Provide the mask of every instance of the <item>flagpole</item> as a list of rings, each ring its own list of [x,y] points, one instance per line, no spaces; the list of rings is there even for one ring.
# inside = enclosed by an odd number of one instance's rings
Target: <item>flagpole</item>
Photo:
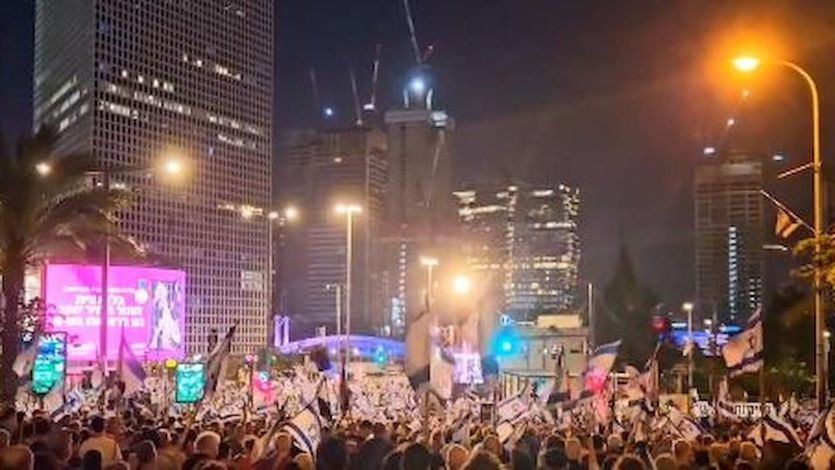
[[[760,395],[759,399],[760,403],[760,412],[761,424],[760,428],[761,438],[763,446],[763,451],[765,448],[765,428],[764,421],[766,413],[765,406],[765,379],[766,367],[764,354],[765,348],[765,334],[764,321],[765,313],[763,312],[760,317],[761,331],[761,338],[762,352],[763,356],[761,365],[760,366],[758,379]]]
[[[763,447],[765,450],[765,428],[764,421],[766,412],[765,407],[765,364],[763,359],[763,363],[760,368],[758,380],[759,382],[760,398],[759,396],[760,406],[760,435]]]
[[[587,297],[587,301],[589,328],[589,332],[588,336],[592,347],[596,346],[595,339],[595,329],[594,316],[593,293],[593,284],[588,282]]]

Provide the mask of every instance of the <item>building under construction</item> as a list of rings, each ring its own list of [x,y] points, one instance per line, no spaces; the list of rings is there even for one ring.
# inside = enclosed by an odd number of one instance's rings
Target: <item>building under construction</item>
[[[298,227],[288,227],[279,267],[284,312],[293,318],[295,336],[306,336],[322,325],[331,333],[336,331],[337,298],[335,286],[346,284],[346,229],[343,220],[332,214],[336,202],[349,201],[363,206],[363,213],[356,218],[353,247],[352,288],[352,331],[400,337],[405,333],[408,315],[424,308],[426,277],[420,258],[427,255],[446,259],[456,235],[456,225],[450,140],[454,126],[450,115],[432,107],[433,86],[426,68],[421,68],[404,87],[402,105],[376,117],[376,99],[372,88],[371,100],[360,108],[352,75],[356,110],[355,121],[349,126],[335,126],[327,120],[315,129],[290,132],[280,138],[284,164],[279,183],[283,200],[297,205],[302,215]]]

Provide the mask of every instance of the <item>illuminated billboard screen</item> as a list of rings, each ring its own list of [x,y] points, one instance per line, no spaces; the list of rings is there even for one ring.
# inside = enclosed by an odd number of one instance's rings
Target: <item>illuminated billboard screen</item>
[[[63,381],[66,368],[66,333],[54,332],[56,333],[45,333],[39,337],[35,359],[32,371],[32,391],[37,395],[42,396],[48,393]]]
[[[478,353],[462,353],[453,353],[454,363],[453,381],[457,384],[464,384],[471,385],[484,383],[481,364],[482,357]]]
[[[109,270],[107,353],[109,360],[118,359],[120,340],[123,334],[128,345],[137,357],[152,360],[183,357],[185,334],[185,272],[177,270],[129,266],[111,266]],[[48,330],[67,332],[67,358],[72,361],[91,361],[96,359],[100,340],[101,272],[101,266],[68,264],[51,264],[46,267],[43,290],[46,307],[46,326]]]

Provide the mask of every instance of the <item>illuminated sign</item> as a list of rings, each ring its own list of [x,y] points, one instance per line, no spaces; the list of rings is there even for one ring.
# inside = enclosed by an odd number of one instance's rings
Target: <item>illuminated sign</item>
[[[152,359],[180,358],[184,355],[186,301],[185,296],[185,285],[186,277],[183,271],[167,269],[123,266],[112,266],[109,270],[107,352],[108,358],[112,360],[118,357],[121,336],[123,331],[129,347],[137,357]],[[68,359],[78,361],[91,361],[97,358],[99,349],[101,317],[101,266],[62,264],[51,264],[46,267],[44,293],[46,308],[46,324],[48,330],[66,332]]]

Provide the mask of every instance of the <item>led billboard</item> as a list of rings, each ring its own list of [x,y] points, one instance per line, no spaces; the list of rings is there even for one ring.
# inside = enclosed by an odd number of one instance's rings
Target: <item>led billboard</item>
[[[186,300],[185,295],[186,274],[179,270],[130,266],[111,266],[109,270],[107,350],[108,359],[114,360],[118,357],[120,342],[123,332],[127,343],[137,357],[153,360],[182,357],[184,353]],[[99,350],[101,317],[101,267],[93,265],[51,264],[46,267],[43,288],[43,296],[46,306],[46,325],[48,330],[67,332],[67,353],[69,361],[91,361],[96,359]]]

